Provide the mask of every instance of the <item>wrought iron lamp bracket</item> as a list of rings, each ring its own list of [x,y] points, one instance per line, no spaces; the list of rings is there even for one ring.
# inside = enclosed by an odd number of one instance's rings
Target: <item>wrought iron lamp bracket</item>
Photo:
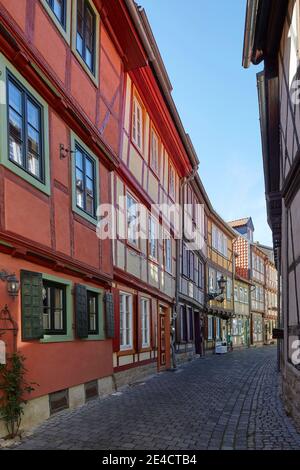
[[[61,160],[67,158],[68,156],[76,153],[76,150],[72,150],[68,148],[65,147],[64,144],[60,144],[60,158]]]

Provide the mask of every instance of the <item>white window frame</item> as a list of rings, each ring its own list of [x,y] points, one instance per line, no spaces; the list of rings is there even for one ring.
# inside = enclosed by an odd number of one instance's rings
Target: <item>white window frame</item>
[[[137,97],[135,95],[133,98],[133,103],[132,124],[132,139],[135,144],[140,151],[143,152],[143,109]]]
[[[137,236],[137,224],[136,222],[132,223],[131,221],[129,228],[129,216],[133,216],[136,220],[137,219],[137,215],[138,201],[133,197],[131,193],[127,192],[126,195],[126,219],[127,237],[127,241],[132,245],[138,248],[139,246],[139,241]],[[133,202],[133,204],[131,204],[130,209],[128,202],[130,198]],[[132,213],[129,212],[131,211]]]
[[[158,174],[159,168],[159,139],[158,135],[152,126],[151,131],[151,136],[150,157],[150,166],[155,173]]]
[[[150,346],[150,299],[146,298],[141,298],[141,319],[142,347],[143,349],[151,347]]]
[[[216,339],[219,340],[221,339],[221,320],[218,316],[216,319]]]
[[[228,277],[227,276],[226,293],[226,297],[227,301],[231,301],[232,299],[232,279]]]
[[[133,347],[133,295],[125,292],[120,292],[120,350],[122,351],[131,350]],[[127,330],[129,330],[129,337],[130,341],[127,344],[126,337]],[[128,300],[128,304],[129,308],[128,313],[128,318],[127,315],[127,298]],[[125,302],[125,308],[123,307]],[[127,323],[127,318],[128,320],[128,326]]]
[[[170,274],[172,274],[172,242],[171,238],[167,237],[166,237],[164,242],[165,250],[165,270]]]
[[[216,271],[214,269],[210,268],[209,269],[209,291],[210,293],[214,293],[216,290]]]
[[[208,340],[212,340],[213,338],[213,318],[212,316],[208,316]]]
[[[152,216],[150,216],[149,219],[149,256],[152,260],[157,261],[158,261],[158,223],[156,219]],[[152,254],[152,246],[156,247],[155,248],[155,255]]]
[[[175,170],[172,164],[169,161],[169,194],[172,199],[175,200],[176,192],[176,177]],[[173,188],[171,184],[171,183],[173,180]],[[172,180],[171,175],[173,175],[173,179]]]

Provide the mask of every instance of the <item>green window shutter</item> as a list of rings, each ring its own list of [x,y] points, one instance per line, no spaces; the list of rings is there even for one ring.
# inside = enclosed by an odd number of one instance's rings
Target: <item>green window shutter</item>
[[[43,338],[43,321],[42,317],[43,313],[43,307],[42,294],[43,284],[42,275],[43,274],[25,271],[21,271],[21,298],[22,320],[22,337],[23,341]]]
[[[115,337],[115,324],[114,311],[114,307],[113,294],[109,293],[106,293],[104,298],[105,302],[105,325],[106,337],[110,339],[114,339]]]
[[[77,284],[75,287],[75,303],[76,325],[76,334],[77,338],[83,339],[88,337],[88,315],[87,294],[87,290],[85,286],[79,285]]]

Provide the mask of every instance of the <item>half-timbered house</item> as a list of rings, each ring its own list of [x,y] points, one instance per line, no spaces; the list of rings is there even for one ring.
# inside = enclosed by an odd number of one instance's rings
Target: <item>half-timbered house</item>
[[[299,140],[300,126],[299,99],[299,72],[300,6],[298,0],[278,0],[270,2],[255,0],[248,0],[247,5],[243,58],[243,65],[246,69],[252,64],[256,65],[264,61],[264,70],[258,74],[259,103],[267,205],[269,223],[272,230],[276,263],[281,279],[282,298],[280,303],[282,310],[279,315],[279,321],[284,339],[280,344],[281,362],[283,378],[283,395],[287,409],[300,426],[300,403],[299,399],[300,373],[299,369],[300,299],[299,267],[300,245],[299,241],[300,219],[299,215],[300,199],[299,183],[300,165]]]
[[[181,201],[185,211],[185,228],[191,227],[193,233],[189,234],[189,230],[185,230],[180,246],[179,271],[179,276],[177,288],[178,292],[177,298],[178,306],[176,322],[176,345],[177,361],[180,362],[195,355],[204,355],[204,332],[206,305],[206,272],[207,250],[207,223],[208,211],[211,205],[200,178],[199,175],[192,175],[191,181],[182,182],[182,196]]]
[[[211,349],[215,348],[217,342],[230,342],[231,320],[234,312],[233,295],[234,269],[234,258],[233,243],[236,238],[236,234],[230,226],[211,208],[208,218],[207,239],[208,252],[207,269],[207,315],[205,321],[205,327],[206,349]],[[220,284],[221,279],[225,279],[226,285],[224,292],[220,292]],[[209,300],[209,295],[215,296],[214,300]]]
[[[135,40],[143,50],[145,61],[141,66],[127,72],[124,77],[124,98],[120,156],[118,169],[114,171],[112,176],[113,200],[116,210],[116,228],[117,234],[113,249],[114,261],[114,290],[116,335],[113,348],[113,357],[115,377],[117,385],[122,385],[152,371],[169,369],[171,365],[170,343],[176,292],[176,267],[177,245],[175,238],[175,227],[167,210],[162,210],[158,205],[170,208],[180,202],[180,183],[183,178],[191,174],[198,166],[198,160],[189,139],[182,126],[171,95],[171,85],[144,10],[140,9],[133,1],[126,2],[132,22],[138,34]],[[138,228],[141,234],[135,235]],[[138,204],[144,209],[139,211]]]

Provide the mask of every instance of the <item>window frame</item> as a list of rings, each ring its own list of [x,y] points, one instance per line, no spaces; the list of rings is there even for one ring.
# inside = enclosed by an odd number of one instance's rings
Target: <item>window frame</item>
[[[121,291],[119,292],[120,300],[120,313],[119,311],[120,317],[120,351],[129,351],[133,350],[133,295],[130,293]],[[129,305],[130,306],[129,313],[129,322],[130,330],[128,327],[130,334],[130,343],[126,344],[123,343],[124,335],[124,330],[125,332],[125,339],[126,337],[126,332],[127,328],[122,327],[123,335],[121,332],[121,315],[122,315],[126,318],[126,311],[121,312],[121,302],[122,304],[121,298],[125,298],[123,297],[131,299],[130,300]],[[124,317],[123,320],[124,322]]]
[[[97,209],[99,205],[99,200],[100,188],[99,184],[100,180],[99,169],[99,159],[79,137],[71,130],[71,149],[75,150],[77,145],[83,149],[83,150],[95,164],[95,194],[94,198],[95,210],[95,217],[91,216],[90,214],[79,207],[77,205],[76,180],[76,153],[72,153],[71,160],[72,158],[72,208],[73,212],[85,219],[92,224],[96,226],[98,223],[97,213]]]
[[[168,184],[169,196],[174,202],[176,199],[176,174],[175,169],[171,162],[169,160],[169,165],[168,180]],[[171,189],[171,174],[173,174],[174,178],[174,186],[172,191]]]
[[[82,0],[83,4],[83,16],[82,20],[83,28],[83,38],[80,34],[78,30],[78,12],[79,14],[78,5],[81,0],[77,0],[76,8],[77,6],[76,17],[77,21],[76,22],[76,49],[78,53],[81,57],[87,67],[94,76],[95,74],[96,48],[96,16],[95,12],[92,8],[89,0]],[[86,56],[87,46],[86,35],[87,37],[87,13],[91,13],[92,23],[92,31],[90,32],[92,40],[91,61],[91,66],[88,65]],[[82,54],[79,50],[77,44],[78,35],[80,35],[82,42]]]
[[[93,337],[99,335],[99,296],[98,292],[90,290],[87,286],[87,298],[88,318],[88,335]],[[90,297],[96,298],[95,307],[96,330],[91,330],[90,325],[90,316],[91,314],[89,310],[89,303]]]
[[[135,249],[139,250],[140,248],[140,236],[135,239],[130,239],[129,236],[128,215],[128,210],[129,212],[128,205],[128,198],[131,198],[135,205],[138,206],[139,204],[138,200],[134,197],[130,191],[126,190],[126,238],[127,244]],[[137,218],[138,211],[135,212],[135,217]]]
[[[216,340],[220,340],[222,339],[221,336],[221,319],[218,317],[216,317]]]
[[[131,137],[132,141],[139,151],[143,154],[144,144],[144,108],[140,100],[137,96],[135,92],[133,95],[132,108],[132,116]],[[139,129],[138,122],[138,115],[137,110],[139,110],[140,114],[140,143],[139,145],[138,138],[138,127]]]
[[[151,336],[150,315],[151,317],[150,308],[150,299],[145,297],[141,297],[140,301],[141,315],[141,333],[142,345],[142,349],[145,349],[150,348],[151,340]],[[145,327],[145,312],[143,308],[143,306],[147,305],[147,330]],[[145,333],[146,329],[148,332],[148,340],[147,342],[143,341],[145,340]]]
[[[43,279],[43,288],[50,288],[50,307],[43,306],[43,319],[44,317],[44,308],[50,309],[50,325],[51,325],[50,329],[43,329],[45,335],[54,336],[61,335],[65,335],[67,332],[67,305],[66,286],[60,283]],[[54,298],[54,289],[60,289],[62,292],[62,320],[63,328],[58,330],[54,326],[55,321],[54,317],[56,308],[53,304]]]
[[[46,0],[50,8],[61,25],[64,29],[65,30],[66,30],[67,10],[67,0],[62,0],[62,16],[60,19],[55,12],[54,6],[54,2],[57,0]]]
[[[65,6],[64,8],[65,12],[65,20],[64,27],[52,9],[49,3],[49,1],[54,1],[52,0],[40,0],[40,1],[44,8],[47,13],[62,36],[63,36],[64,40],[70,45],[71,35],[71,1],[73,0],[64,0]]]
[[[96,188],[96,169],[95,160],[90,156],[88,152],[87,153],[77,141],[75,144],[75,178],[77,170],[81,171],[83,174],[83,197],[84,207],[79,206],[77,202],[77,184],[76,187],[76,205],[78,209],[84,212],[89,216],[96,219],[96,208],[95,204]],[[92,174],[93,197],[93,211],[91,214],[87,209],[87,205],[86,182],[87,177],[86,168],[86,161],[89,161],[92,165],[92,170],[93,176]],[[77,167],[76,156],[77,158],[77,152],[81,151],[82,157],[82,170]]]
[[[151,215],[149,215],[148,222],[148,227],[149,241],[148,245],[149,255],[150,260],[151,260],[157,263],[158,261],[158,242],[159,224],[157,220]],[[152,243],[154,243],[155,249],[155,256],[153,256],[151,252],[152,250]],[[154,234],[152,231],[152,225],[154,228]],[[152,235],[156,236],[154,237],[156,238],[152,238]]]
[[[44,334],[44,338],[40,339],[40,343],[54,343],[67,342],[74,341],[74,336],[73,325],[74,321],[73,300],[72,290],[73,284],[70,280],[62,278],[48,274],[42,273],[42,278],[43,282],[48,281],[61,285],[65,286],[66,290],[66,332],[64,335],[60,334],[56,335]]]
[[[173,271],[172,266],[173,257],[172,256],[172,241],[171,237],[167,236],[164,241],[164,253],[165,267],[165,271],[172,275]],[[167,248],[168,244],[170,248],[170,249]],[[169,259],[168,257],[168,252],[169,254]]]
[[[8,157],[11,163],[13,163],[33,178],[43,184],[45,183],[44,164],[44,150],[43,127],[43,109],[40,103],[35,98],[13,75],[10,71],[7,71],[6,87],[7,99],[7,121],[8,127],[7,131],[8,137]],[[9,102],[10,97],[9,92],[9,86],[10,82],[21,94],[22,115],[20,115],[22,122],[22,133],[23,137],[22,152],[22,165],[10,158],[10,147],[9,140],[10,136],[9,125],[9,113],[11,106]],[[40,155],[39,159],[40,169],[40,177],[29,171],[29,160],[28,156],[29,152],[28,145],[28,129],[29,123],[27,115],[28,106],[28,102],[31,102],[39,111],[39,130],[34,128],[34,130],[39,132],[40,136],[39,144],[40,148]]]
[[[72,51],[75,56],[82,67],[88,75],[96,87],[100,86],[99,85],[99,65],[100,43],[100,15],[97,9],[92,0],[85,0],[89,5],[95,16],[95,20],[94,57],[94,71],[93,73],[86,63],[77,49],[77,20],[78,0],[73,0],[72,11]]]
[[[160,139],[153,125],[151,125],[150,130],[150,160],[149,165],[152,170],[157,176],[159,175],[160,145]],[[153,137],[155,138],[156,142],[156,158],[155,163],[153,160]]]
[[[47,195],[51,195],[50,176],[49,147],[49,124],[48,105],[36,91],[5,57],[0,52],[0,84],[2,105],[0,109],[0,162],[12,172],[26,181],[31,185]],[[42,144],[41,153],[41,159],[43,171],[43,180],[38,178],[16,162],[10,159],[9,136],[9,121],[8,117],[9,109],[9,95],[8,91],[9,81],[10,76],[13,82],[21,92],[25,92],[35,104],[39,105],[41,112],[41,123],[40,136]]]
[[[207,333],[207,337],[208,341],[212,341],[213,339],[213,316],[208,315],[207,318],[208,324]]]

